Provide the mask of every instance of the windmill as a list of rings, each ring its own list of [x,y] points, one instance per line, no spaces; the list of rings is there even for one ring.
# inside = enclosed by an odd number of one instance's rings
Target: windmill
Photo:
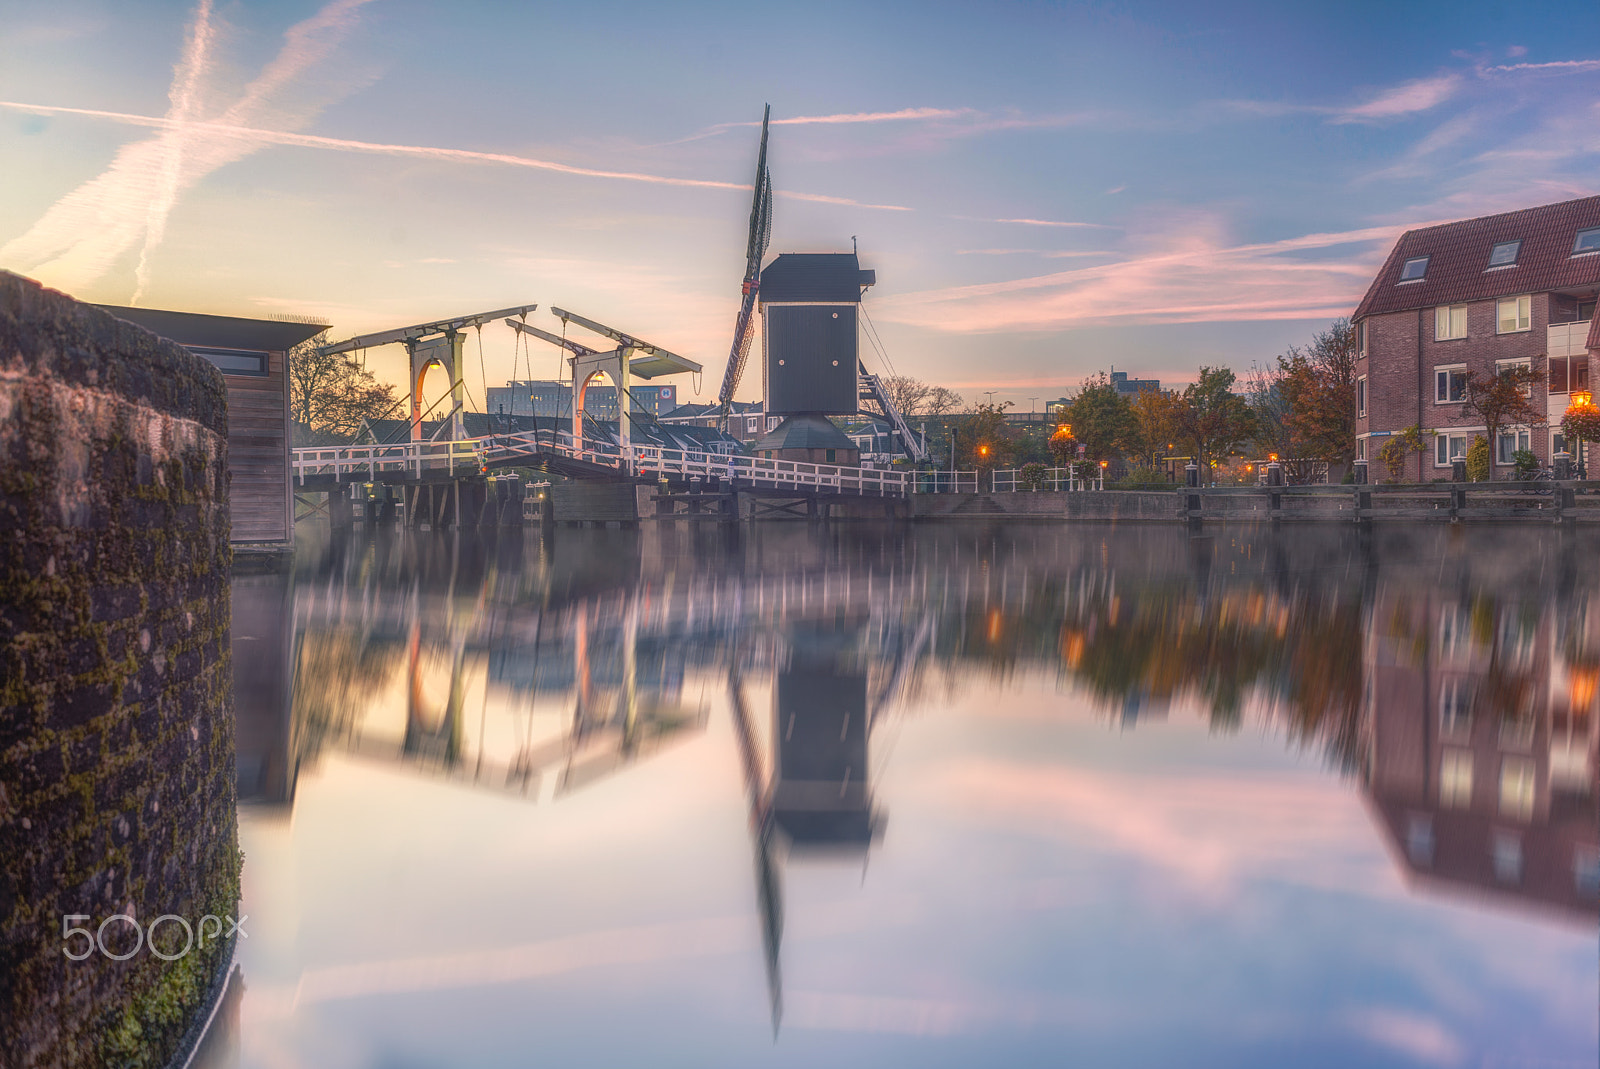
[[[740,309],[715,415],[726,434],[733,397],[749,358],[758,307],[764,319],[763,414],[787,417],[754,445],[758,452],[774,458],[855,465],[860,457],[855,445],[826,416],[858,413],[862,399],[877,404],[913,460],[926,461],[925,443],[911,431],[878,377],[868,372],[858,353],[858,312],[864,290],[875,283],[875,272],[861,269],[855,251],[848,254],[783,254],[763,270],[772,227],[772,189],[767,154],[770,105],[765,106],[747,241],[747,258]]]
[[[718,397],[717,414],[725,433],[733,396],[741,379],[751,345],[761,266],[770,239],[772,222],[772,196],[770,175],[766,162],[770,105],[765,105],[747,242],[747,264],[742,286],[742,298],[724,378]]]

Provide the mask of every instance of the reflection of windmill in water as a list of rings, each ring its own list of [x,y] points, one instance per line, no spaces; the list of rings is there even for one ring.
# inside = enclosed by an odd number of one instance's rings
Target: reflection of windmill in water
[[[783,633],[784,652],[775,671],[771,772],[764,768],[736,654],[730,664],[730,695],[735,731],[748,798],[758,906],[774,1033],[782,1017],[781,945],[784,911],[780,865],[788,859],[860,859],[864,868],[871,846],[882,838],[886,818],[875,806],[869,769],[869,742],[882,712],[898,694],[927,637],[927,623],[908,646],[903,646],[875,697],[869,699],[869,646],[866,621],[827,620],[793,623]]]

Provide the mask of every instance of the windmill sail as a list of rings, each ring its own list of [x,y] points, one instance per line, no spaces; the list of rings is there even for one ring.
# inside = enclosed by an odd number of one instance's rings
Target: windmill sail
[[[753,319],[762,262],[770,239],[772,220],[772,204],[771,183],[766,161],[770,104],[764,110],[747,245],[747,265],[742,287],[742,298],[724,378],[718,397],[718,414],[725,424],[734,393],[740,381],[748,356],[753,335]]]

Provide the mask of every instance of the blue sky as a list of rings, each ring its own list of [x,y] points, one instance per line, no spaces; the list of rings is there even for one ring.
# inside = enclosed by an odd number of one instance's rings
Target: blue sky
[[[13,0],[0,33],[0,150],[8,175],[0,206],[0,264],[89,300],[244,315],[319,314],[341,335],[514,304],[560,305],[623,328],[706,364],[702,396],[715,395],[736,310],[756,131],[762,103],[773,104],[774,252],[848,249],[853,234],[880,281],[867,300],[895,371],[1030,406],[1109,366],[1179,380],[1205,362],[1246,370],[1350,311],[1399,229],[1600,192],[1600,43],[1593,4],[1222,5],[434,5],[383,0],[115,4]],[[485,330],[480,376],[502,381],[516,358],[508,330]],[[555,373],[554,350],[534,350],[534,374]],[[379,373],[397,374],[399,354],[373,354]]]

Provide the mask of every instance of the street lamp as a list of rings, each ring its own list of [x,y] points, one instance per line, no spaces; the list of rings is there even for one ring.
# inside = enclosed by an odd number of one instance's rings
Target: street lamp
[[[996,391],[984,391],[985,395],[989,400],[988,404],[992,407],[992,399]]]
[[[1035,396],[1029,398],[1030,402],[1030,422],[1033,422],[1036,406],[1036,402],[1039,398]]]

